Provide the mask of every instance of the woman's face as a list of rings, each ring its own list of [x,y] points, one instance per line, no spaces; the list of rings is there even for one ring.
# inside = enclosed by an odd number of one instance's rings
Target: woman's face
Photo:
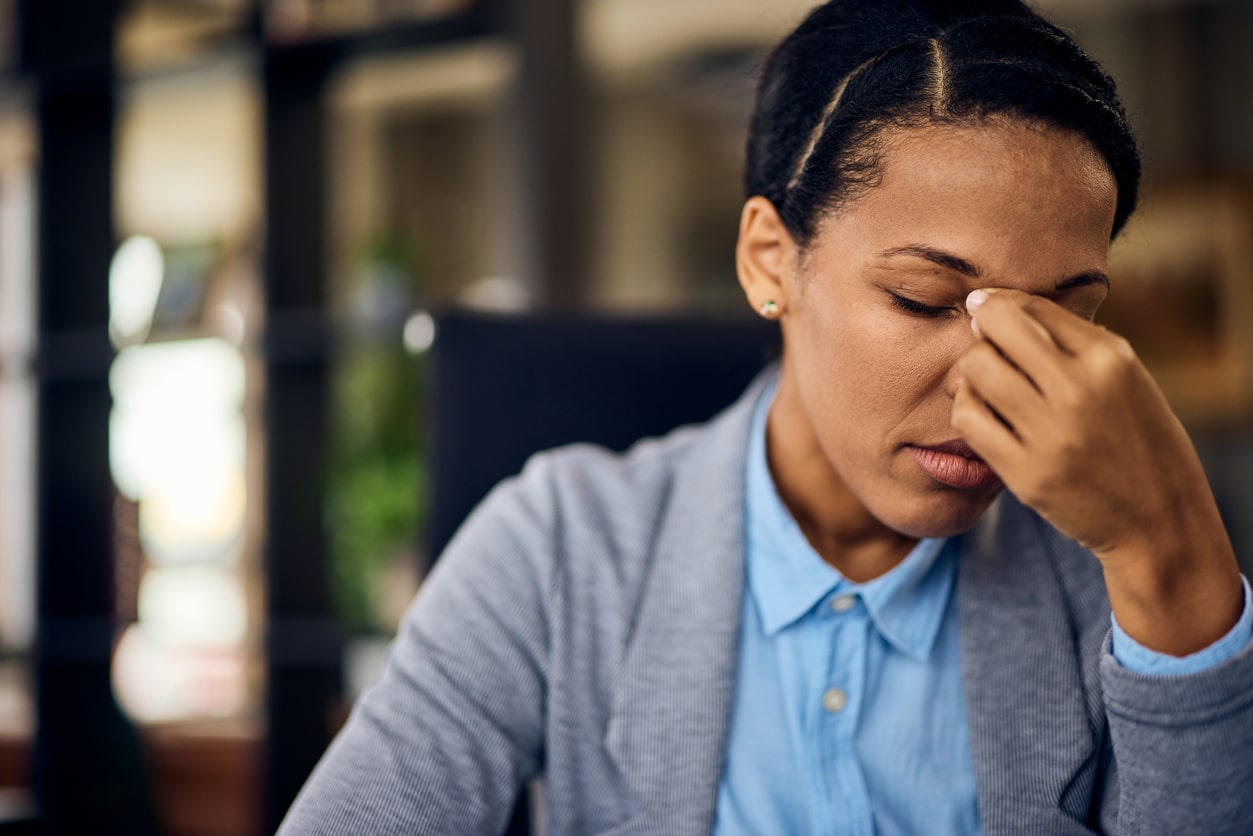
[[[970,291],[983,287],[1012,288],[1046,297],[1090,320],[1108,292],[1105,270],[1117,190],[1106,163],[1092,145],[1075,134],[1000,120],[976,127],[935,126],[898,131],[882,156],[882,183],[823,220],[806,250],[788,259],[782,272],[784,369],[771,420],[771,466],[814,473],[814,462],[825,458],[830,479],[807,477],[813,491],[849,494],[886,527],[911,537],[952,535],[973,526],[1002,488],[980,468],[944,468],[958,460],[923,452],[959,439],[949,422],[958,375],[953,365],[974,340],[963,301]]]

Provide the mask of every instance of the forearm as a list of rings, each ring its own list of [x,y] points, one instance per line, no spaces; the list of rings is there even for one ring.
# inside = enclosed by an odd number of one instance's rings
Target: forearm
[[[1242,582],[1234,551],[1206,485],[1193,506],[1167,522],[1156,532],[1148,532],[1141,542],[1130,543],[1098,556],[1103,565],[1111,606],[1118,624],[1132,638],[1149,649],[1175,656],[1185,656],[1207,647],[1227,633],[1240,618],[1244,606]]]

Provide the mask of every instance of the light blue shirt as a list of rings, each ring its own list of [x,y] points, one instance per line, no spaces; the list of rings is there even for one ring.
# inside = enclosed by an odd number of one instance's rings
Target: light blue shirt
[[[767,465],[764,422],[774,391],[770,388],[758,404],[749,441],[746,470],[746,574],[738,668],[726,759],[717,801],[715,836],[738,834],[979,834],[980,824],[960,671],[957,608],[952,604],[956,573],[956,552],[945,540],[923,539],[897,567],[864,585],[850,582],[815,553],[778,495]],[[1237,654],[1253,637],[1253,608],[1246,580],[1244,613],[1238,625],[1214,646],[1182,659],[1158,654],[1138,644],[1114,625],[1113,650],[1119,662],[1137,672],[1180,675],[1205,669]]]

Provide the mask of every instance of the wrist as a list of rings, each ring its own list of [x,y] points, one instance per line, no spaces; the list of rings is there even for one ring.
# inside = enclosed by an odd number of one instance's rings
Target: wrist
[[[1244,604],[1243,584],[1234,554],[1224,534],[1221,543],[1197,543],[1190,549],[1171,549],[1162,544],[1150,552],[1133,555],[1124,552],[1111,556],[1105,567],[1106,584],[1114,616],[1125,633],[1147,649],[1174,656],[1185,656],[1208,647],[1232,629],[1242,615]]]

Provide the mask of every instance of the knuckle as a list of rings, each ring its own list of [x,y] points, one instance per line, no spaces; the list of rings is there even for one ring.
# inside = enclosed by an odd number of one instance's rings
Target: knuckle
[[[1087,354],[1088,366],[1099,380],[1110,380],[1122,376],[1135,362],[1134,352],[1127,341],[1120,337],[1113,336],[1095,343]]]
[[[1138,363],[1138,358],[1133,346],[1125,337],[1111,333],[1111,350],[1121,363],[1129,366]]]

